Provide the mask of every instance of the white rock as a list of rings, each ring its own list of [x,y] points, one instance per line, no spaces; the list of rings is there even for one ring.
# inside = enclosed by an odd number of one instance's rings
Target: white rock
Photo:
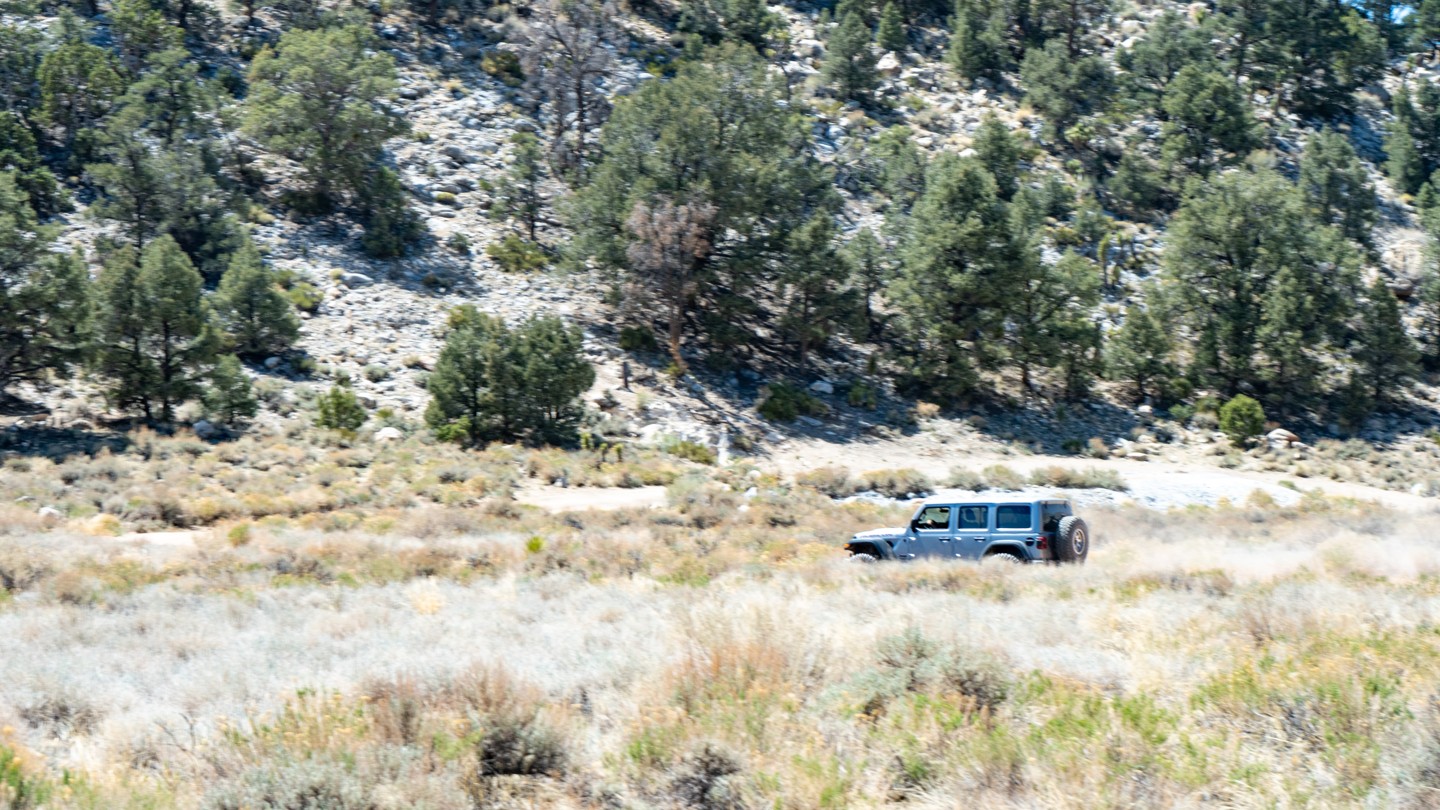
[[[809,386],[809,390],[814,393],[825,395],[829,395],[834,393],[834,388],[833,384],[825,380],[816,380]]]
[[[57,524],[63,520],[63,513],[53,507],[47,506],[39,509],[38,514],[44,524],[48,526],[52,526]]]
[[[372,439],[378,443],[385,443],[402,440],[403,434],[399,429],[392,426],[387,426],[376,431]]]
[[[876,70],[880,75],[888,77],[893,77],[899,74],[902,68],[899,58],[894,52],[887,52],[880,58],[876,64]]]
[[[368,286],[374,283],[371,277],[362,273],[352,272],[346,272],[341,274],[340,281],[348,287],[353,288]]]

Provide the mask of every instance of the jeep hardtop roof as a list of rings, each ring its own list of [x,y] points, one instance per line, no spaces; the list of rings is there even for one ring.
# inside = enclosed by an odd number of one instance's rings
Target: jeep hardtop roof
[[[939,505],[947,505],[971,503],[978,504],[1068,504],[1070,500],[1062,498],[1028,496],[1021,494],[1009,494],[994,496],[983,496],[973,493],[950,496],[933,496],[923,500],[922,506]]]

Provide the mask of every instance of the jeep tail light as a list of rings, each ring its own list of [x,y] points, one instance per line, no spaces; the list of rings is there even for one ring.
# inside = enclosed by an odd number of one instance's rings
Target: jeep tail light
[[[1042,536],[1038,538],[1037,549],[1044,550],[1048,548],[1048,542],[1046,537]]]

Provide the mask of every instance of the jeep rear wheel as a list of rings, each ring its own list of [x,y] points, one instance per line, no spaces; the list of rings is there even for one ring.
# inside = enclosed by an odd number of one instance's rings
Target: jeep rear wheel
[[[860,552],[852,554],[847,561],[853,564],[869,564],[877,562],[877,558],[872,554]]]
[[[1088,556],[1090,544],[1090,535],[1088,527],[1084,520],[1076,516],[1070,516],[1062,519],[1058,524],[1055,542],[1055,558],[1057,562],[1083,564]]]

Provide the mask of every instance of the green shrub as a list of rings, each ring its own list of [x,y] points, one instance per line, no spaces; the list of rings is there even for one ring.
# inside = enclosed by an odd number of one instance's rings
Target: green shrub
[[[353,432],[361,427],[367,419],[367,414],[353,392],[347,387],[336,385],[318,398],[316,424],[323,429]]]
[[[667,453],[690,461],[706,465],[714,465],[717,459],[715,452],[705,445],[700,443],[688,440],[674,440],[667,443],[663,448]]]
[[[983,476],[969,469],[960,467],[955,467],[950,470],[946,485],[953,488],[977,492],[985,489],[985,482]]]
[[[390,371],[386,366],[379,364],[369,364],[363,370],[363,374],[368,381],[377,383],[387,379],[391,376]]]
[[[503,240],[489,244],[486,249],[486,254],[500,265],[503,270],[514,273],[536,271],[544,268],[548,262],[546,255],[540,247],[514,234],[508,234]]]
[[[518,55],[510,51],[492,50],[481,58],[481,69],[488,74],[510,87],[517,87],[524,82],[525,75]]]
[[[778,422],[793,422],[799,415],[818,416],[826,414],[826,407],[822,402],[800,389],[787,384],[778,383],[769,386],[769,393],[757,407],[758,413],[767,420]]]
[[[857,485],[858,491],[872,491],[890,498],[902,498],[927,493],[933,489],[933,483],[925,474],[913,469],[905,468],[870,471],[860,475]]]
[[[1002,465],[991,465],[983,470],[983,475],[990,488],[1009,491],[1018,491],[1026,484],[1026,478],[1009,467]]]
[[[447,240],[446,245],[449,249],[458,254],[463,255],[470,255],[472,249],[470,241],[467,235],[463,233],[455,233]]]
[[[851,407],[868,409],[872,410],[878,406],[878,395],[875,387],[863,381],[857,381],[850,388],[847,394],[847,402]]]
[[[652,330],[648,328],[639,326],[626,326],[621,328],[619,335],[619,345],[622,350],[631,352],[644,351],[655,351],[659,347]]]
[[[1251,397],[1241,394],[1228,401],[1219,411],[1219,428],[1237,444],[1241,444],[1263,433],[1266,419],[1262,406]]]
[[[1104,489],[1116,491],[1128,491],[1128,486],[1119,474],[1113,471],[1093,467],[1082,470],[1076,470],[1058,466],[1053,466],[1034,470],[1030,477],[1030,484],[1065,489]]]
[[[444,205],[449,205],[453,206],[457,203],[458,199],[455,194],[450,192],[439,191],[434,193],[433,199],[436,203]]]
[[[323,295],[319,289],[309,282],[298,282],[285,291],[286,297],[297,310],[312,313],[316,312],[323,300]]]
[[[796,475],[796,485],[812,489],[833,498],[846,496],[852,494],[857,490],[849,472],[846,468],[835,466],[825,466]]]

